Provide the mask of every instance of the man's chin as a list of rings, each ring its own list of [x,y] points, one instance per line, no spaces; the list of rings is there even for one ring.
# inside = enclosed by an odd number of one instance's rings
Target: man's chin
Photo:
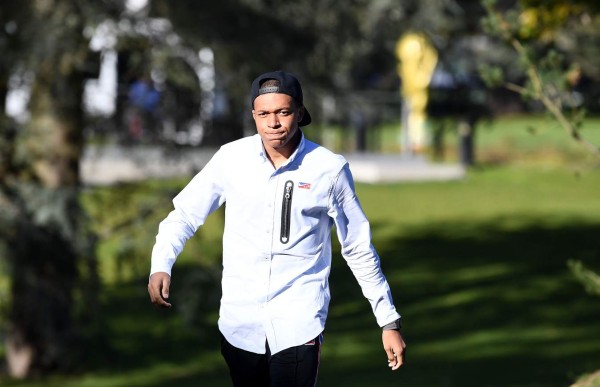
[[[267,144],[271,147],[275,149],[279,148],[285,145],[286,143],[286,139],[284,138],[280,139],[271,139],[267,140]]]

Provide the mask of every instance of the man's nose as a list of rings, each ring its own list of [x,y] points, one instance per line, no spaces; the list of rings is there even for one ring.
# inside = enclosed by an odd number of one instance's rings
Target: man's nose
[[[280,125],[277,114],[270,114],[268,120],[268,126],[272,128],[274,127],[278,127]]]

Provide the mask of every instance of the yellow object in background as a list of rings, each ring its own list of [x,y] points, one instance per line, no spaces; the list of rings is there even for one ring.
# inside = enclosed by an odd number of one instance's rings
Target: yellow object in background
[[[396,55],[399,61],[398,72],[402,82],[401,91],[404,105],[403,112],[403,125],[408,126],[402,128],[404,141],[403,148],[413,152],[421,152],[426,144],[426,133],[425,129],[426,115],[426,110],[428,99],[428,88],[437,63],[438,55],[436,49],[432,46],[424,35],[419,33],[408,33],[399,39],[396,46]]]

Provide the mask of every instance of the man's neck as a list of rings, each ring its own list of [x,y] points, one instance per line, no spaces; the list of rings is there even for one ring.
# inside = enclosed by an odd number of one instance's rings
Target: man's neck
[[[297,149],[300,143],[302,136],[301,132],[298,130],[293,139],[285,146],[277,149],[273,148],[269,148],[263,145],[265,149],[266,154],[268,158],[276,169],[285,163]]]

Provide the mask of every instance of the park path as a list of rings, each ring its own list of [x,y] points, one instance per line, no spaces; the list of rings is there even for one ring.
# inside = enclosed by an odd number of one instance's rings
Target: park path
[[[217,149],[205,147],[195,148],[144,146],[128,146],[108,145],[106,146],[87,146],[80,164],[83,184],[88,186],[109,185],[120,183],[141,181],[151,178],[168,178],[192,176],[205,166]],[[368,183],[387,183],[405,181],[435,181],[460,179],[464,177],[466,171],[460,165],[431,163],[420,157],[413,157],[409,158],[398,155],[363,153],[345,154],[356,181]]]

